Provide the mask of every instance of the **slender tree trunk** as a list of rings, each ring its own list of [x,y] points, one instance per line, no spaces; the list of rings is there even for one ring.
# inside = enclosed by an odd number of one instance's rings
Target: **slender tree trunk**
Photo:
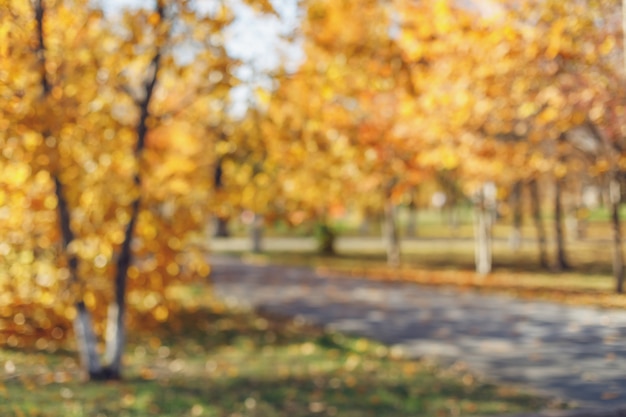
[[[555,182],[554,209],[554,222],[556,246],[556,268],[559,270],[564,270],[571,269],[566,254],[565,233],[563,225],[564,221],[562,202],[562,193],[563,183],[562,179],[557,178]]]
[[[126,291],[127,283],[127,272],[132,263],[132,251],[131,246],[140,207],[140,198],[136,198],[131,207],[131,217],[129,222],[126,227],[124,240],[117,261],[117,268],[115,278],[115,297],[113,302],[109,305],[107,326],[106,333],[106,340],[105,361],[107,365],[106,372],[108,378],[117,379],[121,377],[122,357],[125,344]],[[140,185],[140,176],[136,173],[135,182]]]
[[[214,219],[213,237],[229,237],[230,235],[228,228],[228,219],[217,215]],[[216,161],[214,169],[214,186],[216,191],[219,191],[223,189],[223,171],[222,160],[221,158]],[[225,140],[223,137],[221,140]]]
[[[78,300],[75,304],[76,313],[76,317],[74,321],[74,327],[79,353],[83,367],[90,379],[100,379],[102,376],[102,368],[97,350],[97,339],[93,330],[93,326],[91,316],[82,299],[79,295]],[[63,186],[59,178],[55,176],[55,192],[57,200],[57,206],[59,222],[62,238],[62,247],[67,259],[71,282],[75,285],[80,285],[78,277],[78,260],[76,255],[70,253],[68,249],[69,245],[74,241],[74,235],[71,229],[71,220],[69,208],[65,198]]]
[[[417,190],[413,190],[411,194],[411,198],[410,202],[408,206],[408,214],[406,228],[406,237],[411,238],[415,238],[417,235],[417,216],[418,210],[417,212],[416,194]]]
[[[263,237],[263,226],[264,222],[263,217],[257,213],[254,213],[253,221],[250,226],[250,234],[252,246],[252,253],[261,253],[263,249],[262,245]]]
[[[475,207],[475,220],[474,224],[475,242],[475,265],[477,274],[485,275],[491,272],[492,268],[492,235],[493,213],[493,205],[495,203],[487,191],[487,184],[479,192]]]
[[[221,217],[217,216],[219,217],[215,217],[214,237],[229,237],[230,233],[228,227],[228,219]]]
[[[132,203],[130,220],[126,228],[124,241],[118,258],[114,292],[115,298],[110,306],[106,337],[106,368],[101,365],[97,349],[97,342],[90,313],[78,293],[75,306],[77,313],[74,326],[82,364],[90,379],[104,379],[119,378],[121,374],[121,363],[125,338],[125,328],[124,324],[126,311],[125,297],[126,293],[127,272],[132,262],[131,244],[140,206],[140,197]],[[72,283],[76,285],[81,285],[78,276],[78,258],[69,252],[68,248],[75,238],[71,228],[71,214],[61,181],[57,172],[53,172],[61,233],[63,250],[68,260],[68,266]],[[149,66],[147,78],[144,83],[145,93],[141,100],[137,100],[140,114],[136,130],[137,140],[134,153],[136,158],[140,158],[144,148],[148,125],[149,107],[157,80],[161,59],[161,52],[158,48]],[[34,6],[38,37],[38,55],[41,62],[43,99],[47,97],[52,89],[47,76],[46,67],[46,50],[44,40],[43,23],[45,15],[45,10],[42,0],[35,0]],[[157,10],[162,22],[165,14],[164,2],[157,0]],[[138,171],[133,179],[138,190],[141,186],[141,177]]]
[[[116,379],[121,377],[122,357],[125,344],[125,330],[127,273],[132,263],[132,251],[131,246],[137,220],[140,211],[141,199],[139,196],[131,205],[131,217],[126,227],[124,240],[122,244],[118,258],[115,279],[115,299],[109,306],[106,336],[106,358],[107,366],[106,371],[108,377]],[[140,109],[140,116],[136,130],[137,140],[134,153],[139,160],[144,150],[146,135],[148,131],[147,122],[149,115],[149,107],[157,80],[160,66],[161,56],[160,51],[157,51],[151,62],[151,73],[150,78],[146,84],[145,96],[139,105]],[[137,171],[134,178],[135,187],[141,189],[141,173]],[[164,12],[163,7],[159,6],[159,13],[163,19]]]
[[[590,130],[599,143],[603,144],[607,156],[612,162],[608,184],[606,188],[608,196],[608,202],[610,205],[612,230],[613,236],[613,270],[616,292],[619,293],[624,293],[624,280],[625,276],[624,265],[624,259],[622,243],[620,214],[619,211],[622,197],[621,190],[621,185],[619,179],[619,168],[615,159],[615,152],[619,152],[619,148],[614,144],[610,142],[609,138],[600,131],[593,123],[589,122],[588,126]],[[626,9],[623,7],[623,28],[626,30]],[[626,8],[626,0],[625,0],[622,5]],[[626,41],[626,32],[624,32],[624,38]],[[624,56],[625,64],[626,67],[626,56]],[[624,46],[626,52],[626,43]]]
[[[39,62],[39,68],[41,73],[41,77],[40,81],[42,89],[42,98],[45,99],[49,94],[52,88],[49,81],[46,66],[46,52],[45,36],[43,28],[44,20],[46,11],[42,0],[35,0],[34,5],[35,18],[37,27],[37,38],[38,40],[37,51]]]
[[[620,294],[624,292],[624,258],[622,244],[620,215],[619,211],[621,200],[621,193],[620,184],[617,176],[618,172],[614,162],[613,174],[611,180],[611,212],[614,244],[613,255],[613,269],[616,286],[616,292]],[[622,23],[623,41],[626,42],[626,0],[622,0]],[[624,69],[626,69],[626,43],[623,43],[623,60]]]
[[[89,378],[100,378],[102,374],[102,368],[97,350],[97,339],[93,329],[91,316],[82,299],[81,295],[77,293],[77,299],[75,303],[76,315],[74,322],[74,329],[81,363]],[[74,285],[80,286],[78,275],[78,257],[67,249],[75,238],[71,227],[71,216],[69,206],[65,196],[64,188],[57,171],[53,170],[52,175],[55,185],[55,195],[57,199],[57,210],[61,239],[62,251],[67,259],[70,281]],[[34,7],[38,42],[37,49],[41,73],[42,100],[46,101],[52,89],[46,69],[46,49],[43,25],[46,11],[42,0],[35,0]]]
[[[624,292],[624,260],[622,244],[621,227],[620,215],[619,212],[621,200],[620,182],[613,176],[610,182],[610,191],[609,189],[611,212],[611,219],[613,239],[613,270],[616,288],[616,292],[620,294]]]
[[[522,236],[521,227],[522,229],[522,191],[523,187],[521,181],[517,181],[513,186],[511,194],[510,204],[511,204],[513,211],[513,229],[510,238],[510,244],[513,250],[517,251],[521,248]]]
[[[388,196],[385,203],[385,218],[384,225],[385,241],[387,253],[387,262],[389,266],[396,267],[400,265],[401,255],[400,242],[397,227],[395,206],[391,200],[390,196]]]
[[[547,239],[541,213],[541,204],[538,184],[537,180],[534,179],[529,182],[529,190],[531,205],[532,216],[536,231],[539,257],[539,263],[542,268],[549,268],[547,248]]]
[[[126,226],[124,238],[118,257],[114,285],[114,301],[109,305],[106,335],[106,343],[105,358],[106,362],[105,379],[121,379],[122,360],[125,342],[126,295],[127,287],[127,272],[132,263],[132,242],[141,205],[141,197],[136,197],[131,206],[130,220]],[[150,63],[145,82],[144,96],[138,102],[139,111],[140,115],[136,129],[136,141],[134,153],[136,159],[140,160],[144,150],[146,137],[148,130],[148,119],[150,115],[150,105],[157,82],[162,57],[160,48],[158,48]],[[160,21],[164,21],[165,9],[163,2],[157,0],[157,12],[160,17]],[[134,177],[134,184],[137,189],[141,189],[142,181],[141,171],[137,170]]]
[[[370,213],[366,213],[360,223],[359,228],[358,230],[360,235],[364,236],[368,236],[371,232],[371,224]]]
[[[577,192],[576,207],[575,206],[574,217],[575,227],[576,239],[582,240],[586,238],[587,226],[587,209],[585,205],[583,194],[585,187],[580,183],[580,187]]]
[[[556,250],[556,270],[567,270],[571,268],[567,258],[566,249],[566,241],[564,225],[565,217],[564,219],[563,200],[562,202],[563,194],[564,180],[562,177],[556,176],[555,180],[554,203],[554,219]],[[557,155],[559,162],[564,164],[566,161],[565,155],[561,147],[565,145],[565,135],[561,134],[557,140]]]
[[[320,254],[327,255],[334,255],[336,252],[335,246],[336,238],[336,234],[329,225],[326,219],[322,215],[322,218],[318,224],[317,224],[315,233],[317,241],[317,249]]]
[[[97,338],[93,330],[93,325],[91,315],[83,302],[79,301],[75,305],[77,315],[74,321],[74,329],[78,347],[81,363],[89,379],[94,380],[103,379],[104,374],[97,350]]]
[[[417,221],[418,213],[416,206],[409,206],[408,216],[407,220],[406,229],[406,238],[416,238],[418,233],[417,228],[418,219]]]

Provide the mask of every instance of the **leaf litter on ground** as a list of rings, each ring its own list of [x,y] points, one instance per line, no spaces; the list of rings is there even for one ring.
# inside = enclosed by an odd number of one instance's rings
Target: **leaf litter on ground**
[[[53,352],[31,348],[0,350],[0,361],[3,365],[0,386],[0,414],[10,416],[225,416],[233,417],[254,416],[431,416],[482,415],[521,412],[553,406],[548,399],[531,395],[513,387],[496,386],[480,379],[460,363],[447,367],[441,367],[431,362],[406,359],[398,350],[370,340],[327,331],[301,320],[228,307],[212,297],[210,285],[180,287],[171,294],[181,306],[173,311],[168,322],[131,333],[125,360],[124,380],[104,383],[84,383],[72,344]]]

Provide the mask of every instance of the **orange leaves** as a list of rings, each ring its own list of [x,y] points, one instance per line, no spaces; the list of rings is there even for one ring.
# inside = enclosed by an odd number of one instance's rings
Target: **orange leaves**
[[[245,4],[252,7],[254,9],[259,11],[263,13],[273,14],[277,14],[276,13],[270,1],[266,0],[244,0]]]
[[[0,10],[0,100],[0,167],[4,174],[0,180],[0,287],[9,297],[0,297],[0,321],[5,317],[30,317],[30,312],[64,326],[77,314],[70,305],[80,299],[92,310],[100,332],[107,305],[113,293],[112,280],[133,203],[140,198],[142,211],[132,249],[138,263],[129,272],[130,280],[160,295],[171,282],[206,275],[209,269],[204,259],[203,242],[200,236],[208,221],[212,184],[213,142],[219,135],[212,130],[224,120],[223,104],[232,84],[229,73],[232,62],[219,40],[219,23],[188,8],[185,1],[170,16],[143,9],[127,11],[121,19],[111,22],[101,13],[89,11],[84,1],[47,2],[43,28],[44,48],[37,55],[33,50],[39,43],[30,2],[11,2],[11,11]],[[133,152],[140,133],[138,122],[141,112],[139,104],[146,94],[146,81],[152,73],[155,51],[167,43],[148,112],[146,154],[138,159]],[[184,43],[188,26],[201,42],[196,45],[200,59],[184,65],[171,55],[178,42]],[[58,209],[67,204],[72,239],[65,249],[60,240]],[[168,309],[155,306],[155,320],[167,320]],[[70,282],[68,268],[77,260],[77,281]],[[179,31],[170,34],[167,29],[180,16]],[[54,326],[38,324],[52,340]],[[44,74],[50,93],[42,96]],[[57,179],[63,188],[60,199],[54,183]],[[259,1],[260,8],[265,11],[270,3]],[[136,174],[144,180],[135,182]]]

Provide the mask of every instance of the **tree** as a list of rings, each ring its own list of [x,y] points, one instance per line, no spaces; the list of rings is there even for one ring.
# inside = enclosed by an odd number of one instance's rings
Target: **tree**
[[[234,80],[230,73],[234,63],[227,55],[220,32],[233,18],[225,7],[207,13],[194,9],[190,3],[157,1],[153,10],[126,11],[113,22],[81,0],[49,3],[44,0],[36,0],[32,5],[14,1],[0,14],[2,71],[8,73],[8,100],[3,102],[2,120],[14,127],[0,135],[4,150],[2,165],[18,175],[0,180],[0,189],[9,202],[10,213],[26,208],[20,216],[4,216],[0,222],[7,265],[0,277],[1,286],[11,292],[2,302],[12,313],[34,318],[17,323],[13,339],[18,344],[33,334],[33,328],[46,329],[47,334],[67,334],[67,321],[75,319],[76,336],[87,375],[93,379],[120,378],[126,323],[137,325],[138,316],[128,317],[127,306],[157,322],[167,320],[170,307],[164,295],[168,285],[209,274],[202,243],[211,197],[214,136],[210,128],[225,118],[217,109],[222,108]],[[105,364],[101,363],[97,351],[97,335],[106,338]],[[187,47],[187,54],[177,55],[181,43]],[[35,314],[23,314],[24,309],[34,310]],[[11,266],[21,258],[20,268]]]

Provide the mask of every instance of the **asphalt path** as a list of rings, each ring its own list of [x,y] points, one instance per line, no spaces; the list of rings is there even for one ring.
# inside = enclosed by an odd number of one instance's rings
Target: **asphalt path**
[[[228,302],[280,314],[299,317],[334,330],[375,339],[401,350],[411,357],[429,357],[445,363],[462,361],[472,370],[490,380],[523,385],[537,393],[573,402],[586,409],[602,411],[574,415],[626,416],[626,311],[567,306],[553,303],[521,300],[506,296],[396,282],[382,282],[364,279],[321,276],[306,268],[248,264],[220,255],[213,255],[212,260],[212,279],[217,294]]]

